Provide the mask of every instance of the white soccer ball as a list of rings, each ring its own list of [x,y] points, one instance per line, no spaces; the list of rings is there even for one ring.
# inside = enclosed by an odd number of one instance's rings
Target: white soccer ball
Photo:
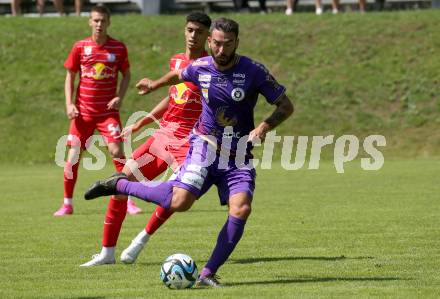
[[[161,268],[160,277],[163,283],[169,288],[174,289],[178,289],[191,288],[195,283],[197,279],[198,275],[198,270],[196,264],[192,258],[186,254],[182,254],[178,253],[170,256],[164,261]]]

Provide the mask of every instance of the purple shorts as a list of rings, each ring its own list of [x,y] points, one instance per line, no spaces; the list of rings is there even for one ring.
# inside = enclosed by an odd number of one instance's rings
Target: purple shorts
[[[198,198],[208,191],[213,184],[217,186],[219,196],[221,205],[226,205],[231,196],[238,193],[245,192],[252,198],[255,187],[256,172],[254,168],[243,165],[237,166],[233,156],[231,159],[225,158],[218,153],[205,141],[197,135],[190,136],[190,148],[187,156],[183,164],[177,172],[170,180],[174,186],[187,190],[193,194]]]

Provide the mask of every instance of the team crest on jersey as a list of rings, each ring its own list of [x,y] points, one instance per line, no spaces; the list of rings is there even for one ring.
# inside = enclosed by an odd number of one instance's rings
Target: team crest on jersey
[[[115,54],[111,53],[108,53],[107,56],[107,61],[109,62],[113,62],[117,59],[116,58]]]
[[[244,99],[245,95],[245,93],[243,89],[239,87],[235,88],[231,91],[231,96],[233,100],[238,102]]]
[[[85,55],[87,56],[92,54],[92,46],[84,46],[84,55]]]

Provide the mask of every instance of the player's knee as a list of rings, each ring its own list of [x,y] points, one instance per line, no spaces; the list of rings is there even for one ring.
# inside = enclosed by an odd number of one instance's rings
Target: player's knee
[[[230,206],[230,210],[229,213],[233,216],[237,218],[243,219],[247,219],[250,215],[252,211],[251,205],[247,203],[246,204],[236,205]]]
[[[110,154],[112,158],[123,158],[124,156],[124,154],[122,148],[118,148],[120,147],[116,148],[109,148],[109,154]]]
[[[175,192],[174,191],[170,209],[173,211],[178,212],[183,212],[189,210],[196,199],[194,195],[193,195],[189,192]]]
[[[242,219],[247,219],[250,215],[252,210],[250,205],[246,204],[248,205],[244,205],[240,207],[239,212],[240,216],[238,217]]]
[[[136,179],[135,175],[133,174],[138,171],[139,171],[136,161],[132,160],[133,159],[128,159],[125,164],[123,168],[122,172],[125,173],[130,181],[135,181]]]

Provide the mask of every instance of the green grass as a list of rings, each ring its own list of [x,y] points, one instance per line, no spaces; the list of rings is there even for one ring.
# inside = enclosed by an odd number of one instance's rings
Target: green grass
[[[371,13],[364,15],[349,13],[336,16],[326,15],[319,18],[312,14],[300,14],[290,17],[277,13],[266,15],[229,15],[241,22],[240,52],[264,63],[286,87],[297,108],[296,115],[278,130],[280,134],[298,136],[355,134],[359,136],[381,134],[387,137],[387,156],[409,157],[439,155],[440,141],[438,128],[440,121],[440,100],[438,96],[440,77],[440,55],[440,32],[438,28],[439,10],[425,10],[414,12]],[[68,123],[65,113],[63,89],[65,73],[63,63],[74,41],[90,35],[86,18],[0,18],[0,85],[2,89],[0,100],[0,140],[5,146],[0,146],[0,162],[35,163],[53,161],[55,145],[59,137],[67,133]],[[133,111],[150,110],[167,91],[142,98],[136,95],[134,84],[145,75],[156,77],[165,72],[169,56],[184,49],[183,29],[184,15],[145,17],[136,15],[113,16],[109,34],[127,43],[133,72],[131,87],[123,107],[123,123]],[[257,105],[256,119],[260,120],[268,114],[268,107],[263,100]]]
[[[201,269],[209,256],[215,242],[218,231],[226,219],[226,210],[219,206],[215,189],[198,201],[189,212],[174,215],[169,221],[152,239],[136,264],[107,266],[85,269],[77,267],[100,249],[102,226],[107,200],[83,201],[80,195],[91,182],[110,173],[110,168],[98,172],[81,170],[76,193],[75,212],[73,217],[55,218],[51,215],[59,206],[62,194],[62,168],[46,165],[21,167],[3,164],[0,175],[1,203],[0,216],[0,298],[267,298],[334,297],[425,298],[438,296],[440,257],[440,240],[438,230],[440,207],[438,200],[440,189],[437,176],[440,163],[439,159],[417,159],[413,160],[386,160],[383,168],[378,171],[364,172],[356,161],[348,163],[344,174],[337,174],[332,163],[324,162],[319,170],[284,171],[278,165],[272,170],[259,170],[252,215],[247,224],[245,234],[230,259],[219,271],[227,288],[221,290],[201,289],[170,291],[159,280],[160,263],[171,253],[182,252],[192,255]],[[117,248],[118,255],[142,227],[153,208],[151,204],[139,203],[149,214],[126,217]]]
[[[360,138],[373,134],[386,135],[385,164],[381,170],[368,172],[361,169],[359,157],[346,164],[344,174],[337,174],[331,161],[331,145],[322,155],[327,159],[318,170],[285,171],[274,161],[275,169],[259,171],[253,211],[242,240],[231,258],[219,272],[228,288],[221,290],[204,290],[168,291],[159,280],[159,269],[164,258],[173,253],[183,252],[195,257],[200,269],[209,257],[219,230],[226,218],[226,210],[220,207],[214,189],[202,199],[189,212],[175,215],[153,238],[137,264],[82,269],[78,267],[100,249],[102,226],[107,200],[83,201],[80,195],[90,183],[111,173],[110,167],[98,172],[81,169],[76,194],[74,217],[55,218],[51,215],[60,206],[62,194],[62,169],[54,165],[55,146],[59,137],[67,133],[68,123],[65,115],[63,90],[65,73],[63,63],[74,41],[89,35],[86,18],[0,18],[0,87],[0,192],[0,298],[222,298],[375,297],[414,298],[438,297],[440,255],[438,185],[440,102],[438,95],[440,77],[440,33],[438,25],[440,10],[430,11],[328,15],[318,18],[310,13],[286,17],[280,13],[267,15],[229,15],[241,23],[240,52],[264,63],[286,87],[297,108],[296,114],[278,129],[278,135],[333,135],[354,134]],[[167,91],[143,98],[136,96],[134,84],[145,75],[156,77],[165,72],[169,56],[183,49],[183,16],[146,17],[130,15],[113,17],[109,33],[127,44],[131,61],[133,78],[122,112],[124,122],[133,111],[150,110]],[[148,214],[126,217],[117,249],[118,255],[144,225]],[[260,100],[255,113],[257,121],[266,116],[269,108]],[[141,204],[150,214],[153,205]]]

